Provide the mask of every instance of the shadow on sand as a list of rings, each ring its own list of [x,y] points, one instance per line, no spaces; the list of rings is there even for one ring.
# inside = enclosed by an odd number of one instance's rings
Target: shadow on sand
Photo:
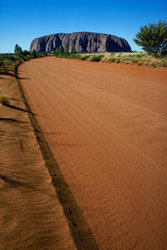
[[[18,107],[13,105],[7,104],[3,105],[12,109],[14,109],[25,112],[30,113],[34,115],[35,115],[35,114],[29,111]]]
[[[2,121],[10,123],[29,123],[27,122],[18,120],[10,118],[0,118],[0,121]]]
[[[9,177],[5,175],[1,175],[0,173],[0,179],[1,179],[6,183],[10,185],[10,186],[15,188],[18,187],[24,187],[32,189],[33,187],[29,185],[26,183],[15,180],[10,177]]]

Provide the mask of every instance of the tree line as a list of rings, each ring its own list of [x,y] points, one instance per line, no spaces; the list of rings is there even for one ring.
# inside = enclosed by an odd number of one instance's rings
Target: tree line
[[[70,53],[69,50],[69,46],[67,43],[63,49],[63,46],[61,45],[55,49],[57,50],[54,51],[54,55],[57,57],[70,57],[75,58],[76,53],[75,46],[73,45]]]
[[[24,56],[22,57],[26,56],[24,57],[28,56],[32,58],[36,58],[41,56],[45,56],[48,54],[45,52],[37,53],[35,49],[34,49],[31,51],[26,50],[22,50],[22,48],[17,44],[16,43],[14,50],[14,54],[17,56],[21,56],[19,57]]]

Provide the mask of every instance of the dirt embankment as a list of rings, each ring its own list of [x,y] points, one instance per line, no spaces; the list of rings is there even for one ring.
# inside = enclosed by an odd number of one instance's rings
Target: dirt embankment
[[[19,73],[22,78],[21,82],[32,110],[38,115],[37,119],[41,127],[64,176],[81,208],[88,223],[101,249],[165,249],[167,242],[166,235],[167,227],[166,214],[167,202],[166,198],[167,188],[167,157],[166,153],[167,145],[167,86],[166,82],[167,76],[167,69],[149,67],[83,62],[79,61],[51,58],[35,59],[25,63],[19,68]]]
[[[59,201],[41,153],[28,118],[28,113],[22,101],[19,91],[17,83],[14,77],[5,75],[0,75],[0,89],[3,94],[11,98],[11,102],[9,106],[4,106],[0,104],[0,249],[76,249],[68,224],[68,222],[64,214],[63,209]]]

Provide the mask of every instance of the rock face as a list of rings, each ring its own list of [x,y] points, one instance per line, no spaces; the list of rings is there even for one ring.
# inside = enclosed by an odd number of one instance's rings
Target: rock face
[[[76,32],[74,33],[59,33],[51,35],[40,37],[33,40],[30,47],[30,52],[34,49],[38,52],[42,52],[53,53],[58,46],[62,45],[64,49],[66,45],[68,45],[69,51],[70,53],[72,49],[72,47],[75,47],[76,52],[80,53],[83,52],[131,52],[131,48],[126,40],[122,38],[108,34],[95,33],[87,32]]]

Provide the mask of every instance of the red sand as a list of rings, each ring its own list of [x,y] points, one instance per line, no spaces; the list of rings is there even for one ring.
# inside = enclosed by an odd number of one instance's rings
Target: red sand
[[[20,249],[18,250],[43,249],[57,249],[61,250],[76,249],[71,234],[68,223],[54,188],[49,174],[42,156],[27,114],[18,89],[17,83],[14,77],[1,75],[0,80],[0,90],[2,94],[11,98],[11,106],[4,106],[0,104],[0,249],[5,250]]]
[[[62,172],[83,212],[101,250],[102,249],[165,249],[167,245],[167,215],[166,211],[167,205],[167,155],[166,151],[167,147],[167,69],[140,66],[85,62],[75,60],[59,59],[52,57],[32,60],[21,65],[19,69],[20,76],[24,78],[21,82],[28,101],[34,111],[37,115],[37,119],[43,131]]]

